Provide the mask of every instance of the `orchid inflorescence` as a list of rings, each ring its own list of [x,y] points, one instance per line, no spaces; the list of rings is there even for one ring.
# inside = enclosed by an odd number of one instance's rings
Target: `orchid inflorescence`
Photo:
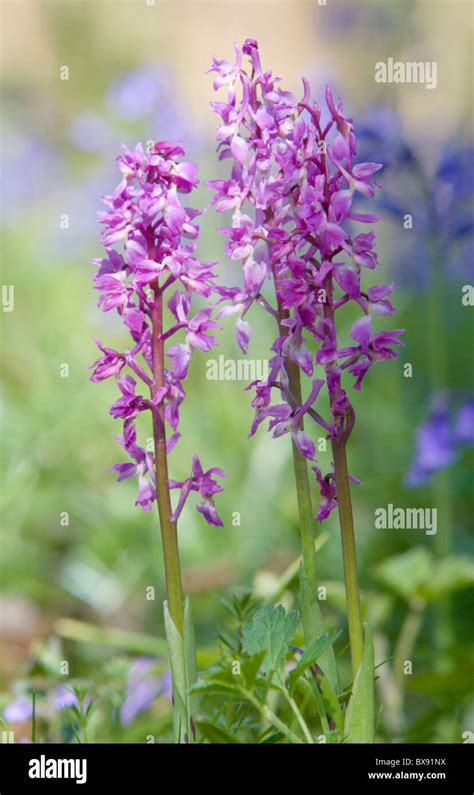
[[[233,260],[243,260],[243,286],[216,283],[216,262],[202,262],[196,258],[197,218],[202,212],[182,205],[179,194],[189,194],[198,184],[196,165],[182,160],[185,151],[178,143],[152,142],[145,152],[140,144],[117,159],[122,178],[114,193],[103,198],[108,210],[99,214],[106,257],[96,261],[95,287],[100,291],[99,305],[106,312],[115,308],[131,335],[132,345],[123,354],[98,342],[102,355],[93,366],[93,382],[115,376],[122,396],[111,406],[110,415],[123,421],[123,436],[118,439],[131,460],[113,465],[119,480],[138,476],[137,504],[148,511],[157,500],[163,549],[167,597],[163,608],[173,687],[173,719],[176,742],[196,741],[196,661],[190,604],[183,592],[176,523],[192,490],[202,497],[197,509],[212,525],[222,525],[213,497],[223,489],[214,476],[225,477],[221,469],[204,470],[198,457],[193,454],[191,475],[183,481],[169,479],[168,455],[179,440],[179,413],[193,350],[209,351],[217,343],[211,332],[219,327],[215,319],[237,314],[236,339],[245,353],[253,333],[246,314],[256,302],[270,314],[278,329],[266,379],[252,380],[254,416],[250,436],[267,419],[274,437],[291,434],[301,537],[300,598],[306,647],[327,632],[315,595],[317,580],[308,461],[317,477],[321,498],[317,519],[324,520],[338,506],[343,557],[349,637],[354,679],[363,663],[369,672],[364,724],[373,724],[373,655],[370,632],[362,627],[350,490],[345,446],[355,422],[355,413],[341,379],[346,369],[355,379],[353,386],[358,389],[373,362],[393,358],[402,330],[373,331],[371,318],[395,313],[389,298],[393,285],[378,284],[364,289],[360,279],[364,270],[378,267],[374,232],[353,232],[352,223],[373,224],[379,217],[358,210],[355,197],[374,197],[379,163],[355,163],[356,145],[354,125],[326,88],[327,122],[305,79],[302,100],[279,87],[277,78],[262,70],[257,42],[249,38],[242,48],[236,45],[236,63],[213,60],[214,88],[227,87],[227,101],[212,103],[222,121],[217,130],[219,158],[233,160],[231,177],[205,183],[216,192],[212,202],[218,212],[232,211],[232,224],[220,230],[227,236],[226,254]],[[334,471],[323,474],[316,459],[316,446],[303,424],[311,418],[332,444]],[[342,346],[338,339],[339,311],[352,304],[361,314],[349,330],[353,344]],[[136,422],[141,412],[152,413],[154,454],[138,445]],[[320,668],[337,693],[340,683],[333,649],[327,650]],[[204,299],[204,307],[191,315],[192,293]],[[320,405],[323,388],[327,390],[329,417],[325,420]],[[170,500],[171,489],[180,489],[174,512]],[[311,379],[304,398],[300,376]],[[172,322],[164,324],[164,296]],[[249,56],[250,69],[243,68],[243,56]]]
[[[232,225],[221,230],[227,238],[226,254],[233,260],[243,260],[243,287],[219,287],[221,300],[227,302],[217,316],[237,314],[236,339],[246,353],[252,332],[246,314],[256,301],[278,322],[278,335],[273,344],[269,376],[248,385],[256,391],[252,403],[256,411],[250,434],[267,418],[275,438],[289,432],[300,454],[313,463],[322,499],[317,518],[323,521],[337,505],[335,472],[323,475],[315,459],[315,444],[303,428],[303,419],[310,418],[323,428],[331,442],[344,445],[353,427],[355,414],[341,381],[345,370],[355,377],[354,387],[357,391],[373,362],[393,358],[402,330],[373,331],[373,317],[395,314],[389,296],[394,286],[381,284],[364,289],[360,279],[364,269],[374,270],[378,265],[374,231],[353,233],[352,223],[374,224],[379,216],[358,211],[353,206],[358,195],[373,198],[377,184],[373,176],[383,166],[370,162],[354,164],[356,141],[354,125],[344,113],[342,102],[335,103],[330,87],[326,87],[327,123],[319,105],[311,99],[309,83],[303,78],[304,91],[301,101],[279,86],[279,79],[262,69],[257,42],[248,38],[243,47],[236,45],[235,63],[214,59],[211,70],[216,73],[214,89],[227,88],[227,100],[211,103],[222,121],[217,130],[219,158],[233,160],[230,178],[205,183],[215,191],[213,202],[218,213],[232,210]],[[362,314],[349,331],[353,344],[341,348],[336,331],[338,311],[351,302]],[[327,421],[313,407],[324,384],[329,394],[330,417]],[[299,388],[300,372],[312,380],[308,398],[303,401]],[[274,285],[275,303],[264,292],[267,283]],[[284,402],[272,402],[276,390]],[[243,65],[244,55],[249,57],[250,69]],[[310,340],[318,345],[314,355]]]
[[[201,262],[195,256],[196,242],[200,232],[196,219],[202,212],[182,205],[179,194],[188,194],[198,185],[197,166],[181,159],[185,152],[181,145],[165,142],[149,144],[146,152],[139,143],[132,152],[126,146],[116,162],[123,177],[112,195],[103,197],[107,210],[99,213],[99,220],[104,226],[101,239],[106,251],[106,257],[94,261],[98,268],[94,278],[95,287],[100,291],[99,305],[105,312],[115,309],[131,335],[133,344],[123,353],[97,343],[103,355],[92,366],[91,380],[97,382],[115,375],[122,396],[111,406],[110,415],[123,421],[123,436],[118,439],[131,460],[113,465],[119,481],[137,475],[139,485],[136,503],[148,512],[156,496],[155,455],[137,444],[136,419],[141,412],[150,410],[166,440],[165,421],[172,432],[166,441],[167,453],[171,451],[179,439],[179,410],[185,395],[183,382],[187,377],[189,363],[194,350],[207,351],[217,343],[210,331],[219,326],[211,319],[212,307],[208,305],[191,315],[191,298],[194,293],[208,300],[214,290],[215,263]],[[169,489],[181,489],[176,510],[171,518],[176,521],[191,491],[197,491],[202,499],[197,508],[210,524],[223,525],[213,501],[213,495],[223,490],[212,475],[226,476],[222,469],[214,468],[205,473],[197,456],[193,456],[191,476],[184,481],[169,480]],[[164,294],[173,320],[169,328],[164,331],[162,304]],[[160,351],[168,339],[173,341],[166,352],[172,366],[165,367]],[[173,340],[179,331],[185,334],[184,343]],[[123,244],[123,254],[115,247]],[[146,388],[149,394],[140,394]]]

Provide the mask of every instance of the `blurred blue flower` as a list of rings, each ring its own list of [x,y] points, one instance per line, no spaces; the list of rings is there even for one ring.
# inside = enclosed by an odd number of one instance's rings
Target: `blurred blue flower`
[[[456,438],[459,443],[471,446],[474,446],[474,399],[468,399],[460,408],[456,419],[455,432]]]
[[[396,34],[397,30],[406,29],[407,23],[407,17],[410,10],[409,6],[402,7],[399,3],[379,3],[349,0],[340,0],[336,3],[327,2],[330,8],[318,7],[317,0],[315,2],[318,26],[324,25],[330,33],[354,36],[356,31],[359,36],[364,35],[371,36],[382,33],[386,35],[388,30]]]
[[[376,106],[366,112],[357,126],[359,146],[358,161],[372,160],[383,163],[386,167],[382,175],[383,189],[380,193],[378,203],[382,215],[397,222],[397,243],[389,248],[394,252],[393,269],[399,280],[407,286],[419,290],[428,289],[433,272],[437,271],[461,279],[467,276],[474,249],[474,222],[472,212],[474,193],[474,145],[461,139],[445,142],[438,157],[438,162],[433,174],[429,174],[417,150],[405,140],[398,116],[391,108]],[[409,231],[404,235],[399,232],[406,214],[412,214],[414,234]]]
[[[4,708],[3,715],[4,719],[9,723],[23,722],[29,720],[32,716],[32,700],[25,697],[19,697]]]
[[[391,107],[384,105],[375,105],[370,107],[359,117],[356,129],[358,140],[358,161],[363,162],[367,160],[381,163],[385,166],[398,166],[408,164],[412,157],[411,150],[402,137],[400,118]]]
[[[131,122],[147,122],[143,130],[145,138],[157,140],[166,139],[184,141],[187,148],[195,148],[201,143],[188,113],[184,112],[182,104],[179,99],[176,87],[168,71],[162,66],[145,66],[130,71],[112,82],[108,92],[108,104],[112,113],[122,121]]]
[[[51,191],[53,185],[61,180],[61,170],[58,158],[53,149],[38,137],[26,134],[18,129],[10,129],[4,133],[0,156],[0,189],[1,205],[0,216],[4,222],[11,220],[15,216],[24,212],[32,205],[39,202],[44,203]]]
[[[108,101],[111,111],[117,116],[126,121],[134,121],[150,117],[157,109],[160,104],[172,100],[171,93],[171,82],[165,69],[153,65],[153,67],[140,67],[129,72],[112,82],[108,92]]]
[[[69,130],[69,135],[72,142],[76,147],[88,153],[101,154],[116,148],[117,140],[118,136],[101,115],[92,111],[84,111],[79,113],[72,119]]]
[[[171,684],[169,671],[160,677],[149,675],[156,665],[156,659],[149,657],[138,657],[133,663],[129,670],[125,699],[120,708],[120,720],[123,727],[129,725],[138,713],[149,708],[157,696],[161,694],[170,699],[171,695]]]
[[[416,446],[414,458],[405,480],[406,485],[413,487],[424,485],[435,471],[446,468],[457,461],[463,446],[474,446],[474,399],[468,398],[456,411],[453,402],[453,398],[447,391],[436,395],[431,407],[428,417],[418,428],[416,435]]]
[[[74,705],[78,705],[78,701],[77,697],[74,692],[64,685],[59,685],[54,692],[54,707],[56,711],[62,710],[63,709]]]

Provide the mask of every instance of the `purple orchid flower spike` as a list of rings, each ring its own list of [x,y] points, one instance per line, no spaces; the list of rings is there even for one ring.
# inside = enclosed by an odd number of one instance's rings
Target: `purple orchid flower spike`
[[[180,439],[179,420],[190,359],[196,350],[208,352],[217,343],[211,332],[220,326],[212,319],[213,306],[207,304],[193,315],[191,305],[194,293],[207,301],[215,292],[215,263],[197,260],[196,241],[200,231],[196,220],[202,212],[183,205],[180,197],[190,193],[198,184],[197,165],[181,160],[185,150],[178,144],[161,141],[150,145],[145,151],[140,143],[132,151],[126,147],[117,161],[121,179],[113,194],[103,197],[107,210],[99,213],[106,256],[96,260],[95,288],[100,292],[98,304],[104,312],[115,311],[125,326],[132,342],[123,353],[97,343],[102,355],[92,366],[91,380],[97,383],[114,375],[120,395],[110,408],[111,416],[123,422],[123,436],[118,438],[129,459],[111,467],[121,481],[135,476],[139,482],[136,505],[149,512],[155,499],[158,504],[166,580],[165,624],[169,646],[174,689],[175,735],[177,742],[188,742],[195,734],[188,693],[179,691],[195,669],[193,634],[188,604],[183,595],[177,536],[177,521],[191,492],[197,491],[202,499],[196,509],[211,525],[222,526],[213,498],[222,488],[212,476],[224,477],[225,473],[216,467],[204,473],[198,457],[193,455],[192,476],[181,484],[169,479],[168,456]],[[138,708],[147,703],[154,686],[141,682],[122,708],[122,721],[127,722]],[[145,412],[150,412],[153,427],[154,453],[137,443],[136,420]],[[172,511],[170,489],[181,488],[177,509]],[[165,329],[164,318],[165,300],[172,317],[172,324]]]
[[[191,315],[191,299],[193,293],[209,297],[214,291],[214,263],[200,263],[195,256],[195,240],[200,232],[195,220],[201,212],[181,205],[179,195],[189,193],[198,185],[197,168],[193,163],[180,161],[185,150],[178,144],[158,141],[146,153],[140,143],[132,151],[124,147],[124,153],[116,160],[123,179],[112,195],[103,198],[108,210],[98,214],[104,228],[102,239],[107,256],[93,261],[98,266],[93,285],[100,293],[98,304],[105,313],[114,309],[132,336],[132,347],[123,353],[97,343],[102,355],[92,366],[91,381],[98,382],[115,375],[121,395],[109,410],[113,417],[124,421],[124,438],[120,442],[133,462],[113,466],[120,480],[136,476],[139,484],[137,503],[147,512],[156,498],[155,456],[136,446],[135,419],[143,412],[162,413],[172,432],[167,442],[169,452],[179,439],[179,409],[185,395],[182,382],[187,379],[188,365],[194,350],[207,351],[218,343],[208,331],[220,327],[211,317],[212,307],[207,307]],[[170,362],[170,368],[163,367],[163,382],[157,390],[153,359],[153,314],[158,294],[161,299],[169,291],[168,305],[177,323],[159,334],[161,342],[172,341],[166,352]],[[184,332],[184,343],[174,342],[177,332]],[[142,395],[137,379],[149,394]],[[210,513],[200,511],[211,522]],[[122,374],[126,367],[133,373]],[[116,250],[117,245],[123,246],[123,251]]]
[[[211,69],[216,75],[214,89],[226,88],[228,98],[211,104],[220,118],[217,133],[219,159],[232,161],[230,177],[206,183],[215,193],[212,203],[218,213],[232,210],[232,224],[221,230],[226,238],[226,255],[243,264],[242,286],[225,286],[219,289],[223,306],[218,316],[237,315],[236,339],[241,349],[246,352],[252,335],[247,316],[252,305],[258,303],[276,320],[278,333],[272,348],[274,353],[267,381],[253,382],[255,415],[251,436],[266,417],[274,437],[291,434],[299,505],[304,567],[315,584],[314,527],[307,461],[312,461],[322,500],[316,519],[324,520],[338,507],[346,565],[350,565],[348,602],[354,669],[358,668],[362,651],[362,634],[355,569],[352,518],[345,447],[354,425],[355,413],[342,380],[346,369],[355,379],[353,387],[358,390],[374,362],[394,358],[402,330],[375,331],[373,321],[395,314],[388,298],[394,285],[378,284],[367,289],[363,284],[364,271],[378,268],[374,231],[359,231],[358,224],[374,224],[379,216],[363,211],[362,202],[375,196],[377,174],[383,165],[372,162],[354,163],[357,146],[355,125],[328,86],[324,95],[330,121],[323,125],[321,107],[311,99],[309,82],[303,78],[303,96],[299,99],[281,87],[280,80],[262,67],[257,41],[248,38],[242,47],[236,46],[235,63],[214,59]],[[333,471],[324,476],[315,459],[315,445],[303,425],[312,422],[324,429],[333,451]],[[337,334],[340,310],[351,302],[361,314],[350,331],[354,346],[340,347]],[[316,407],[325,386],[331,412],[326,419]],[[302,397],[302,381],[311,378],[308,400]],[[272,402],[276,392],[284,402]]]

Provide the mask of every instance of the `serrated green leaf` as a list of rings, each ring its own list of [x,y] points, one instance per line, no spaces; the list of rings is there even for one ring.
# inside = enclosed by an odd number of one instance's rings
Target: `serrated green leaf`
[[[374,739],[375,714],[374,693],[374,655],[372,639],[368,625],[365,625],[363,654],[361,663],[354,682],[352,694],[346,712],[344,731],[349,743],[373,743]]]
[[[251,691],[253,690],[258,673],[263,663],[266,652],[263,650],[260,654],[247,658],[240,663],[240,674],[243,680],[244,684],[246,690]]]
[[[326,629],[317,597],[312,584],[305,571],[303,564],[301,562],[300,569],[300,600],[305,638],[307,643],[326,634]],[[340,689],[340,683],[336,660],[332,646],[326,650],[320,661],[320,666],[328,678],[333,689],[338,693]]]
[[[275,606],[267,605],[257,610],[250,624],[243,628],[242,643],[244,652],[252,657],[265,651],[262,665],[267,675],[282,672],[288,648],[295,635],[299,619],[298,611],[293,611],[288,614],[282,605]]]
[[[340,634],[341,630],[337,630],[330,633],[326,633],[319,637],[312,640],[309,644],[300,658],[297,665],[290,672],[288,680],[290,696],[292,695],[296,684],[299,678],[330,648]]]

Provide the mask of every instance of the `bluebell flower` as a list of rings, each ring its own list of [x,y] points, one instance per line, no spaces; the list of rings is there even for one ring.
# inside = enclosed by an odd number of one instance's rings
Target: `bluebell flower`
[[[405,479],[406,485],[413,487],[424,485],[434,472],[449,467],[459,459],[463,447],[474,445],[474,400],[469,398],[455,410],[453,396],[446,392],[436,395],[427,418],[417,429],[415,453],[410,469]]]
[[[171,700],[171,677],[168,671],[160,677],[151,674],[156,665],[156,658],[142,656],[135,659],[129,670],[125,699],[120,707],[120,720],[123,727],[130,724],[137,714],[149,708],[158,695],[163,695]]]
[[[391,248],[395,254],[393,268],[406,286],[419,290],[428,290],[432,274],[437,270],[463,280],[468,274],[468,265],[474,253],[474,221],[472,215],[472,203],[474,196],[474,145],[462,139],[453,139],[442,146],[435,171],[430,175],[416,149],[405,140],[399,119],[393,109],[383,106],[376,106],[367,110],[357,128],[359,145],[358,160],[365,160],[367,151],[386,167],[381,179],[386,183],[378,201],[382,214],[393,219],[397,225],[397,244]],[[405,214],[412,214],[415,234],[399,234]]]
[[[32,716],[32,702],[31,698],[19,697],[5,707],[3,711],[3,718],[9,723],[18,723],[30,720]]]

